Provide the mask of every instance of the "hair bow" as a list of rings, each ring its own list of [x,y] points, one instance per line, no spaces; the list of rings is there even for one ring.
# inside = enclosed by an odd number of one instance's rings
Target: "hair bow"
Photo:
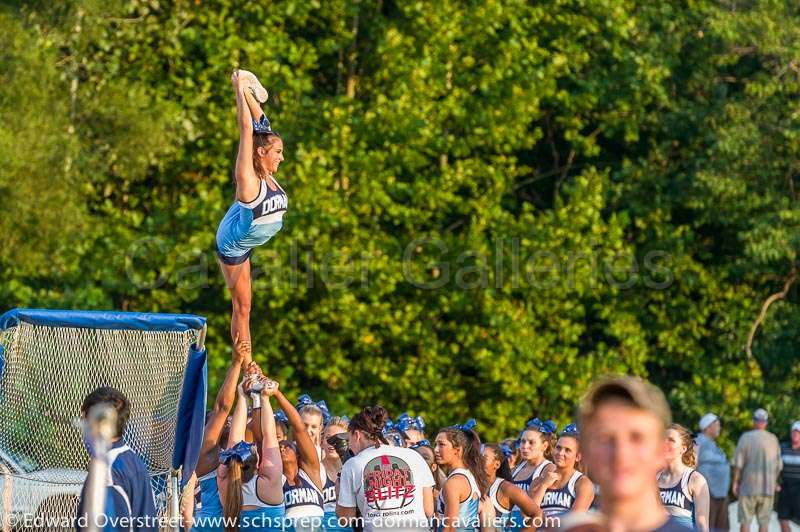
[[[253,129],[254,133],[271,133],[272,131],[271,125],[269,121],[265,115],[262,115],[258,121],[254,119],[252,120],[253,124]]]
[[[452,426],[452,428],[467,432],[474,429],[477,425],[476,419],[471,418],[463,424],[457,424]]]
[[[235,459],[242,463],[248,460],[253,454],[253,445],[245,441],[241,441],[229,449],[222,450],[219,454],[219,460],[221,464],[228,464],[233,459]]]
[[[561,433],[563,435],[579,435],[579,431],[578,426],[574,423],[569,423],[564,429]]]
[[[404,447],[405,443],[402,434],[395,430],[384,432],[384,437],[393,445],[399,447]]]
[[[506,459],[510,459],[513,455],[513,451],[509,445],[504,443],[503,443],[498,446],[502,454],[503,454]]]
[[[404,447],[404,438],[403,434],[399,430],[398,425],[394,423],[390,418],[385,423],[382,432],[384,437],[392,444],[399,447]]]
[[[349,424],[350,420],[349,416],[345,415],[340,416],[340,418],[343,423]]]
[[[404,432],[410,429],[419,430],[417,431],[423,432],[425,428],[425,422],[421,416],[411,417],[406,413],[404,413],[399,416],[397,420],[396,425],[398,429]]]
[[[542,421],[538,418],[533,418],[527,422],[525,426],[525,430],[532,429],[536,430],[545,435],[549,435],[555,433],[557,429],[556,423],[552,420]]]
[[[288,425],[288,418],[285,413],[281,410],[279,410],[273,414],[276,421],[280,422],[286,425]]]
[[[298,403],[296,407],[299,411],[303,406],[315,406],[321,411],[323,420],[323,424],[327,424],[331,416],[326,403],[323,399],[315,403],[311,397],[307,394],[302,394],[298,399]]]
[[[431,447],[429,440],[425,439],[423,439],[409,446],[410,449],[416,449],[420,447]]]

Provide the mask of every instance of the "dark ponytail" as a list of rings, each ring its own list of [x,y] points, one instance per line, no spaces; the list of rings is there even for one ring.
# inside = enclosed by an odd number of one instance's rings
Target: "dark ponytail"
[[[384,444],[389,444],[383,434],[383,429],[388,419],[388,413],[381,405],[369,406],[365,407],[350,420],[348,428],[349,432],[353,432],[357,430],[361,431],[366,434],[368,438],[372,439]]]
[[[504,455],[501,462],[501,465],[496,474],[498,478],[501,478],[509,481],[513,481],[513,476],[508,460]]]
[[[440,430],[445,435],[454,447],[462,449],[462,460],[465,466],[472,474],[477,484],[481,497],[488,494],[489,487],[488,480],[483,464],[480,451],[481,445],[480,439],[477,433],[472,429],[451,428],[453,427]]]
[[[484,468],[480,451],[481,443],[479,436],[473,429],[467,431],[463,431],[467,437],[468,444],[464,454],[464,461],[466,466],[472,473],[478,485],[481,497],[488,494],[489,488],[488,479]]]
[[[496,460],[501,464],[496,473],[496,478],[501,478],[505,480],[512,481],[513,477],[509,462],[505,455],[498,444],[488,444],[484,447],[491,451]]]

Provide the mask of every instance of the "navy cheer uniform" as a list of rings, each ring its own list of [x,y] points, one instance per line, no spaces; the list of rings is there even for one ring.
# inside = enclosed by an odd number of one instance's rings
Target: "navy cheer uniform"
[[[527,462],[523,462],[516,467],[512,474],[512,483],[528,494],[529,489],[532,482],[541,476],[545,468],[553,462],[545,459],[534,469],[530,476],[518,479],[514,477],[527,466]],[[506,528],[507,531],[517,531],[524,528],[524,517],[519,507],[514,505]]]
[[[658,487],[663,505],[668,512],[676,521],[689,528],[694,528],[694,503],[693,498],[689,492],[688,485],[691,475],[695,470],[688,467],[683,473],[680,480],[674,485],[666,488]]]
[[[281,230],[283,223],[283,216],[288,208],[288,199],[286,193],[274,178],[270,178],[276,187],[273,191],[264,179],[260,179],[259,192],[255,199],[249,202],[236,201],[229,209],[218,227],[216,238],[216,247],[217,255],[223,263],[231,265],[241,264],[249,258],[253,248],[265,243]]]
[[[351,531],[351,527],[346,527],[340,526],[336,511],[337,498],[335,482],[329,478],[326,473],[325,478],[325,484],[323,488],[323,500],[324,516],[323,527],[326,532],[338,532]]]
[[[284,476],[283,488],[287,525],[286,530],[320,531],[324,515],[323,504],[323,493],[303,470],[299,468],[295,485],[289,485],[288,481]]]
[[[561,515],[570,512],[575,501],[576,497],[576,486],[577,482],[583,475],[580,471],[575,471],[564,487],[555,489],[551,488],[546,490],[540,506],[544,517],[549,517]]]

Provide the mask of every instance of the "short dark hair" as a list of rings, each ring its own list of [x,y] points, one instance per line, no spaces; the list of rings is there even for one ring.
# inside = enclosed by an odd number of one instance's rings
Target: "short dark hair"
[[[120,391],[113,387],[105,386],[96,389],[86,396],[81,407],[81,415],[85,417],[93,406],[102,403],[107,403],[114,407],[117,413],[116,433],[115,437],[122,437],[126,428],[130,414],[131,405],[126,396]]]

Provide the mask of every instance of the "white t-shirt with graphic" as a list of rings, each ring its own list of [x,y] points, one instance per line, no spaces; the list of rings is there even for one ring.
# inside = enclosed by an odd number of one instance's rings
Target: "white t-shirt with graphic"
[[[427,464],[420,454],[412,449],[383,445],[376,448],[372,447],[363,450],[344,464],[341,473],[338,504],[343,507],[353,508],[358,507],[363,518],[365,532],[385,529],[398,530],[429,530],[428,519],[425,514],[423,500],[423,489],[435,486],[433,476]]]

